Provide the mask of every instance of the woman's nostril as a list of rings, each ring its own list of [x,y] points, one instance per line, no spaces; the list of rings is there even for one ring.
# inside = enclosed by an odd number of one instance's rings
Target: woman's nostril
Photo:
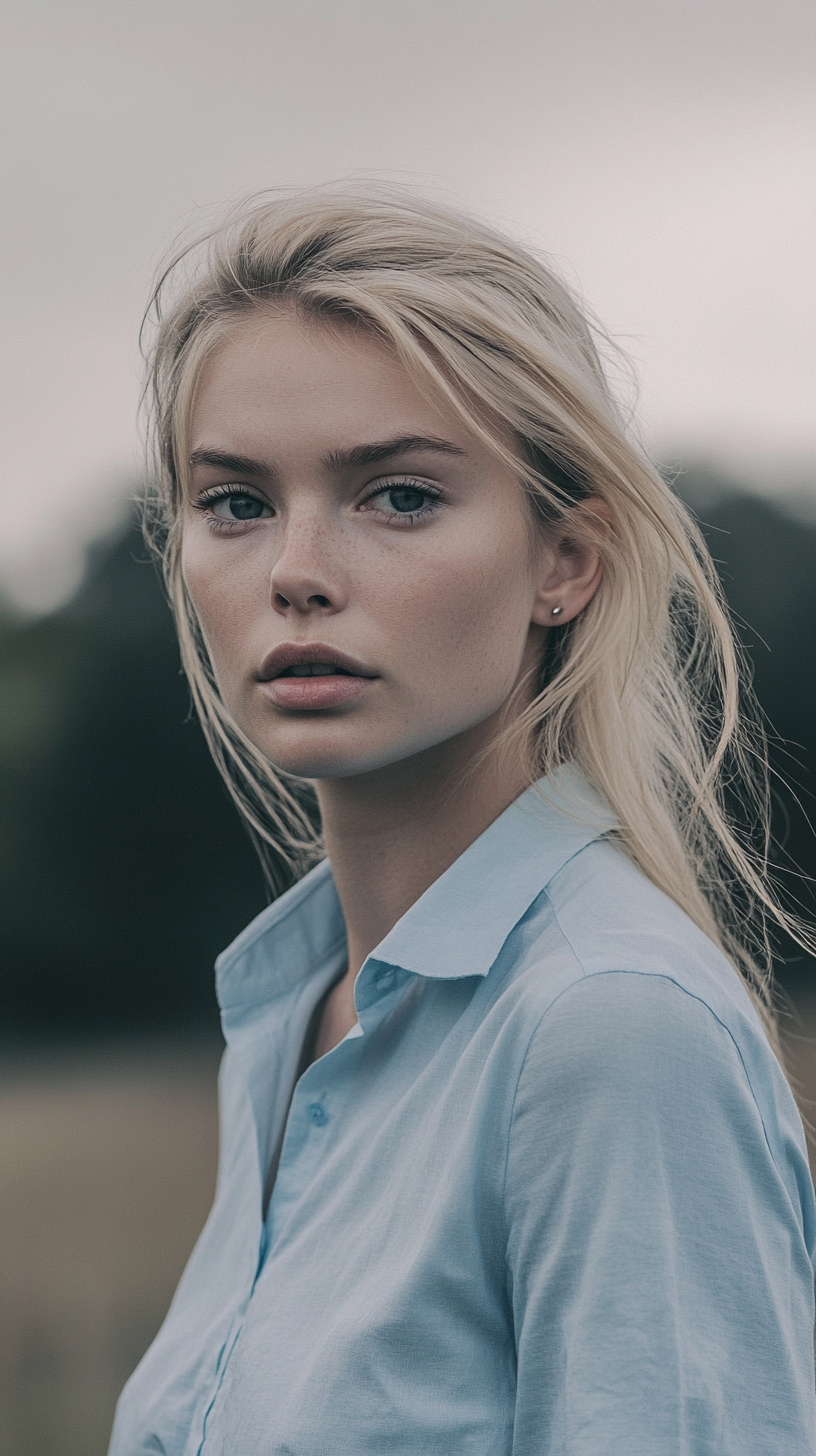
[[[273,592],[272,600],[274,608],[278,611],[287,611],[293,608],[299,611],[321,610],[330,609],[332,605],[331,599],[325,595],[316,593],[302,596],[297,592],[292,593],[288,596],[277,590]]]

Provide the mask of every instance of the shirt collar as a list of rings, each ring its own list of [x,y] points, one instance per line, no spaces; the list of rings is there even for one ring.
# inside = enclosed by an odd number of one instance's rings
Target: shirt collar
[[[526,791],[488,827],[407,912],[372,953],[372,958],[429,977],[448,979],[487,974],[514,926],[562,866],[585,846],[616,825],[610,809],[573,766],[564,766]]]
[[[610,808],[573,765],[564,765],[521,794],[419,899],[374,950],[370,959],[428,977],[448,979],[487,974],[510,932],[551,879],[577,852],[617,825]],[[313,975],[344,943],[345,933],[342,913],[328,861],[324,861],[258,916],[216,960],[218,998],[222,1009],[270,1000]]]
[[[345,928],[342,912],[328,861],[324,860],[256,917],[218,957],[215,963],[217,997],[222,1010],[269,1000],[288,991],[311,975],[345,943]]]

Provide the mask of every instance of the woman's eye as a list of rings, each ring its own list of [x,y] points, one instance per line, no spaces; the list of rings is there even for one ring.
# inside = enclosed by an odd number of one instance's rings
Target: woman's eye
[[[241,522],[254,520],[271,514],[270,507],[254,495],[237,492],[231,492],[226,495],[214,498],[205,499],[204,505],[217,519],[227,522]]]
[[[431,490],[408,482],[391,485],[382,488],[369,498],[371,503],[379,510],[391,516],[407,516],[427,515],[437,503],[437,496]]]
[[[390,487],[381,497],[387,500],[389,508],[400,514],[415,513],[423,508],[428,498],[423,492],[415,488],[407,486]]]

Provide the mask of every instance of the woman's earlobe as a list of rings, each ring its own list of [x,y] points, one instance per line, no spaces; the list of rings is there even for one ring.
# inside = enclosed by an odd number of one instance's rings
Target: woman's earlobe
[[[603,575],[603,559],[600,549],[593,541],[591,532],[582,540],[584,533],[576,529],[576,514],[583,513],[595,517],[595,526],[600,520],[608,528],[611,524],[611,515],[605,502],[593,497],[576,508],[570,519],[571,529],[567,529],[567,522],[562,523],[561,530],[546,541],[545,565],[538,585],[537,598],[532,620],[538,625],[564,625],[577,616],[594,596]]]

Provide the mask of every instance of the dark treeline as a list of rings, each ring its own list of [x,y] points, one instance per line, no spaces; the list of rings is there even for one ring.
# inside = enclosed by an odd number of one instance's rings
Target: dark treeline
[[[191,721],[171,623],[158,580],[135,528],[92,553],[85,583],[70,605],[32,623],[0,617],[0,897],[0,1030],[23,1035],[215,1027],[212,958],[266,901],[253,850],[217,777],[197,725]],[[810,875],[816,875],[816,842],[795,796],[809,814],[814,804],[816,752],[816,526],[808,526],[764,501],[698,471],[687,474],[681,487],[702,519],[755,670],[755,689],[779,740],[772,748],[774,765],[796,790],[779,793],[776,829],[785,851]],[[780,964],[780,974],[797,1000],[811,969],[801,957]]]
[[[0,765],[0,893],[4,905],[0,935],[0,1027],[19,1033],[167,1028],[215,1022],[212,957],[265,904],[265,893],[255,854],[221,785],[198,727],[190,718],[188,692],[180,672],[172,622],[159,581],[135,526],[119,539],[92,552],[85,584],[71,603],[53,615],[16,627],[6,621],[0,651],[0,690],[4,701]]]

